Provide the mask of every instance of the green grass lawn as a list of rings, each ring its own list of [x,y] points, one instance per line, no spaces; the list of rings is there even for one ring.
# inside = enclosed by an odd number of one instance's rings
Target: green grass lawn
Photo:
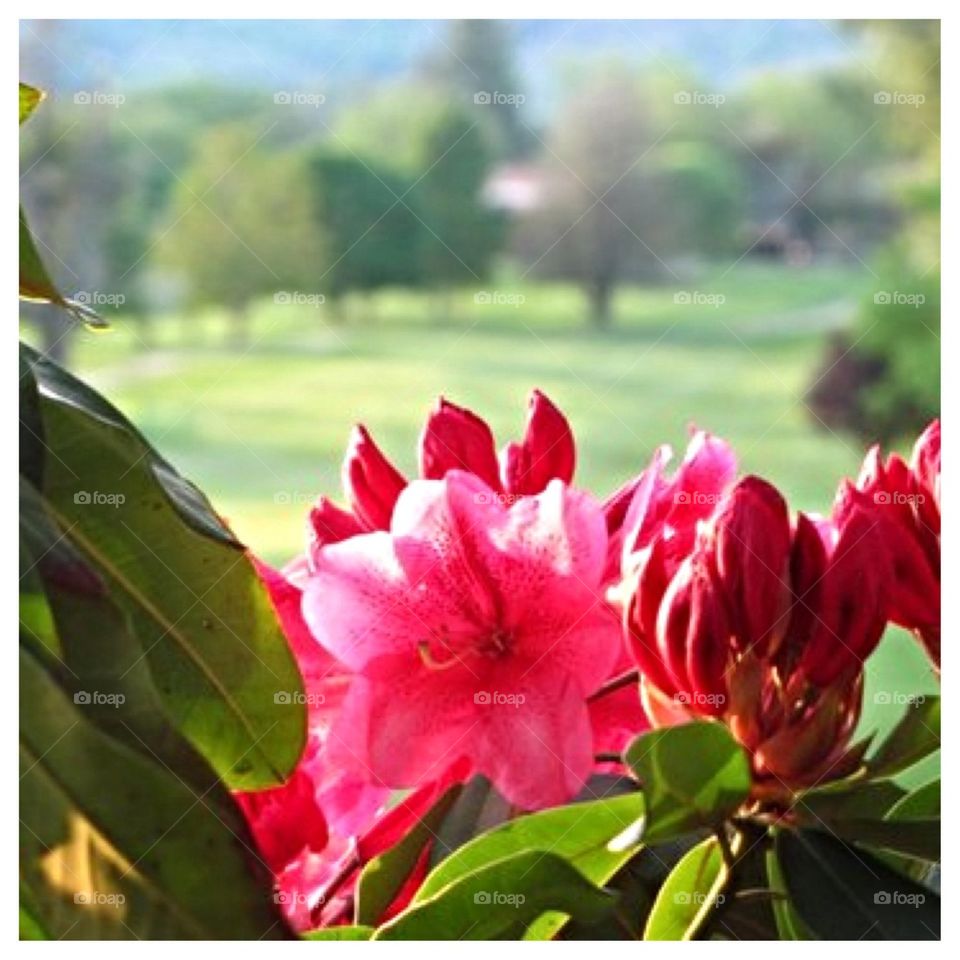
[[[420,294],[392,292],[346,307],[342,323],[330,323],[328,309],[262,303],[255,313],[247,346],[225,345],[224,318],[215,313],[167,318],[147,329],[119,317],[112,333],[78,335],[71,365],[124,411],[177,467],[202,487],[251,548],[271,561],[281,562],[300,550],[305,512],[318,493],[338,494],[340,461],[350,424],[362,420],[401,467],[411,472],[417,435],[432,400],[441,393],[487,416],[501,442],[519,433],[527,393],[534,385],[546,391],[569,415],[578,440],[580,483],[602,496],[643,467],[658,443],[668,442],[681,452],[689,425],[700,425],[729,439],[740,453],[743,470],[761,473],[784,490],[794,508],[827,512],[839,479],[856,471],[864,451],[856,441],[817,426],[801,401],[822,351],[823,333],[848,323],[867,285],[862,269],[742,267],[690,284],[689,290],[725,297],[722,306],[674,303],[674,289],[627,289],[618,297],[615,329],[602,334],[585,328],[583,300],[572,287],[490,285],[485,289],[524,297],[519,306],[476,304],[473,289],[450,298],[445,322]],[[874,690],[905,694],[934,687],[923,660],[908,637],[892,632],[874,665],[867,699],[870,722],[888,723],[901,709],[873,709]]]

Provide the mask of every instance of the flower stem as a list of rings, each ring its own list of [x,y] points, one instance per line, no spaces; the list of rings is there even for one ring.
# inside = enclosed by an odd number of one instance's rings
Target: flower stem
[[[602,698],[623,688],[639,681],[640,674],[638,670],[633,669],[610,679],[606,682],[587,698],[587,703],[594,702]]]

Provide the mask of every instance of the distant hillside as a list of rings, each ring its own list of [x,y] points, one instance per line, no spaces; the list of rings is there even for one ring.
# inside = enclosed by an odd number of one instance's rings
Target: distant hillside
[[[447,25],[434,21],[22,21],[22,79],[66,91],[90,88],[149,87],[196,79],[249,87],[324,89],[361,93],[365,88],[411,69],[429,53],[440,48]],[[518,77],[530,89],[542,90],[550,69],[567,59],[615,53],[639,62],[657,59],[690,63],[705,80],[723,88],[734,84],[749,72],[773,65],[800,67],[850,56],[849,38],[839,39],[837,25],[815,21],[540,21],[512,22]]]

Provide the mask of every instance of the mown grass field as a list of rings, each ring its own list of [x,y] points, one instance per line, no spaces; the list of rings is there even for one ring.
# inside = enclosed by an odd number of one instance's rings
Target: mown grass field
[[[447,300],[444,320],[422,294],[391,292],[346,307],[339,322],[331,322],[329,308],[262,302],[255,311],[246,344],[229,344],[223,316],[213,311],[155,321],[149,328],[119,315],[111,333],[77,335],[70,365],[117,404],[178,468],[201,486],[246,542],[261,555],[279,564],[300,549],[305,510],[319,492],[338,493],[340,460],[350,424],[362,420],[403,470],[413,470],[416,437],[429,404],[441,393],[487,416],[501,442],[517,434],[523,421],[526,394],[534,385],[544,390],[568,413],[578,439],[580,483],[602,496],[644,466],[657,444],[667,441],[681,452],[690,423],[727,437],[739,452],[744,470],[761,473],[782,488],[796,509],[827,511],[839,478],[855,472],[863,452],[857,441],[817,426],[801,400],[817,366],[825,332],[848,324],[866,287],[862,269],[742,267],[690,284],[691,303],[675,303],[675,288],[625,289],[616,301],[617,323],[608,333],[588,329],[579,292],[562,286],[488,286],[492,301],[523,298],[519,303],[476,303],[477,290],[465,290]],[[928,670],[909,638],[892,630],[873,666],[867,699],[868,721],[886,726],[903,708],[873,704],[875,695],[896,697],[934,688]],[[705,303],[701,294],[722,294],[723,304]]]

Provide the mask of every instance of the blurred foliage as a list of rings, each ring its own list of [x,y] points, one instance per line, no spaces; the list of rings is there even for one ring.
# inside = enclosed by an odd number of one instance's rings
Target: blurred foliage
[[[940,409],[940,258],[939,125],[940,105],[938,21],[872,21],[857,25],[868,37],[878,68],[873,74],[877,86],[887,83],[877,97],[910,97],[910,102],[880,103],[882,149],[895,160],[882,184],[896,204],[899,223],[896,235],[873,259],[874,292],[864,299],[852,331],[832,341],[808,397],[815,415],[826,425],[849,429],[867,439],[893,440],[921,429]]]

